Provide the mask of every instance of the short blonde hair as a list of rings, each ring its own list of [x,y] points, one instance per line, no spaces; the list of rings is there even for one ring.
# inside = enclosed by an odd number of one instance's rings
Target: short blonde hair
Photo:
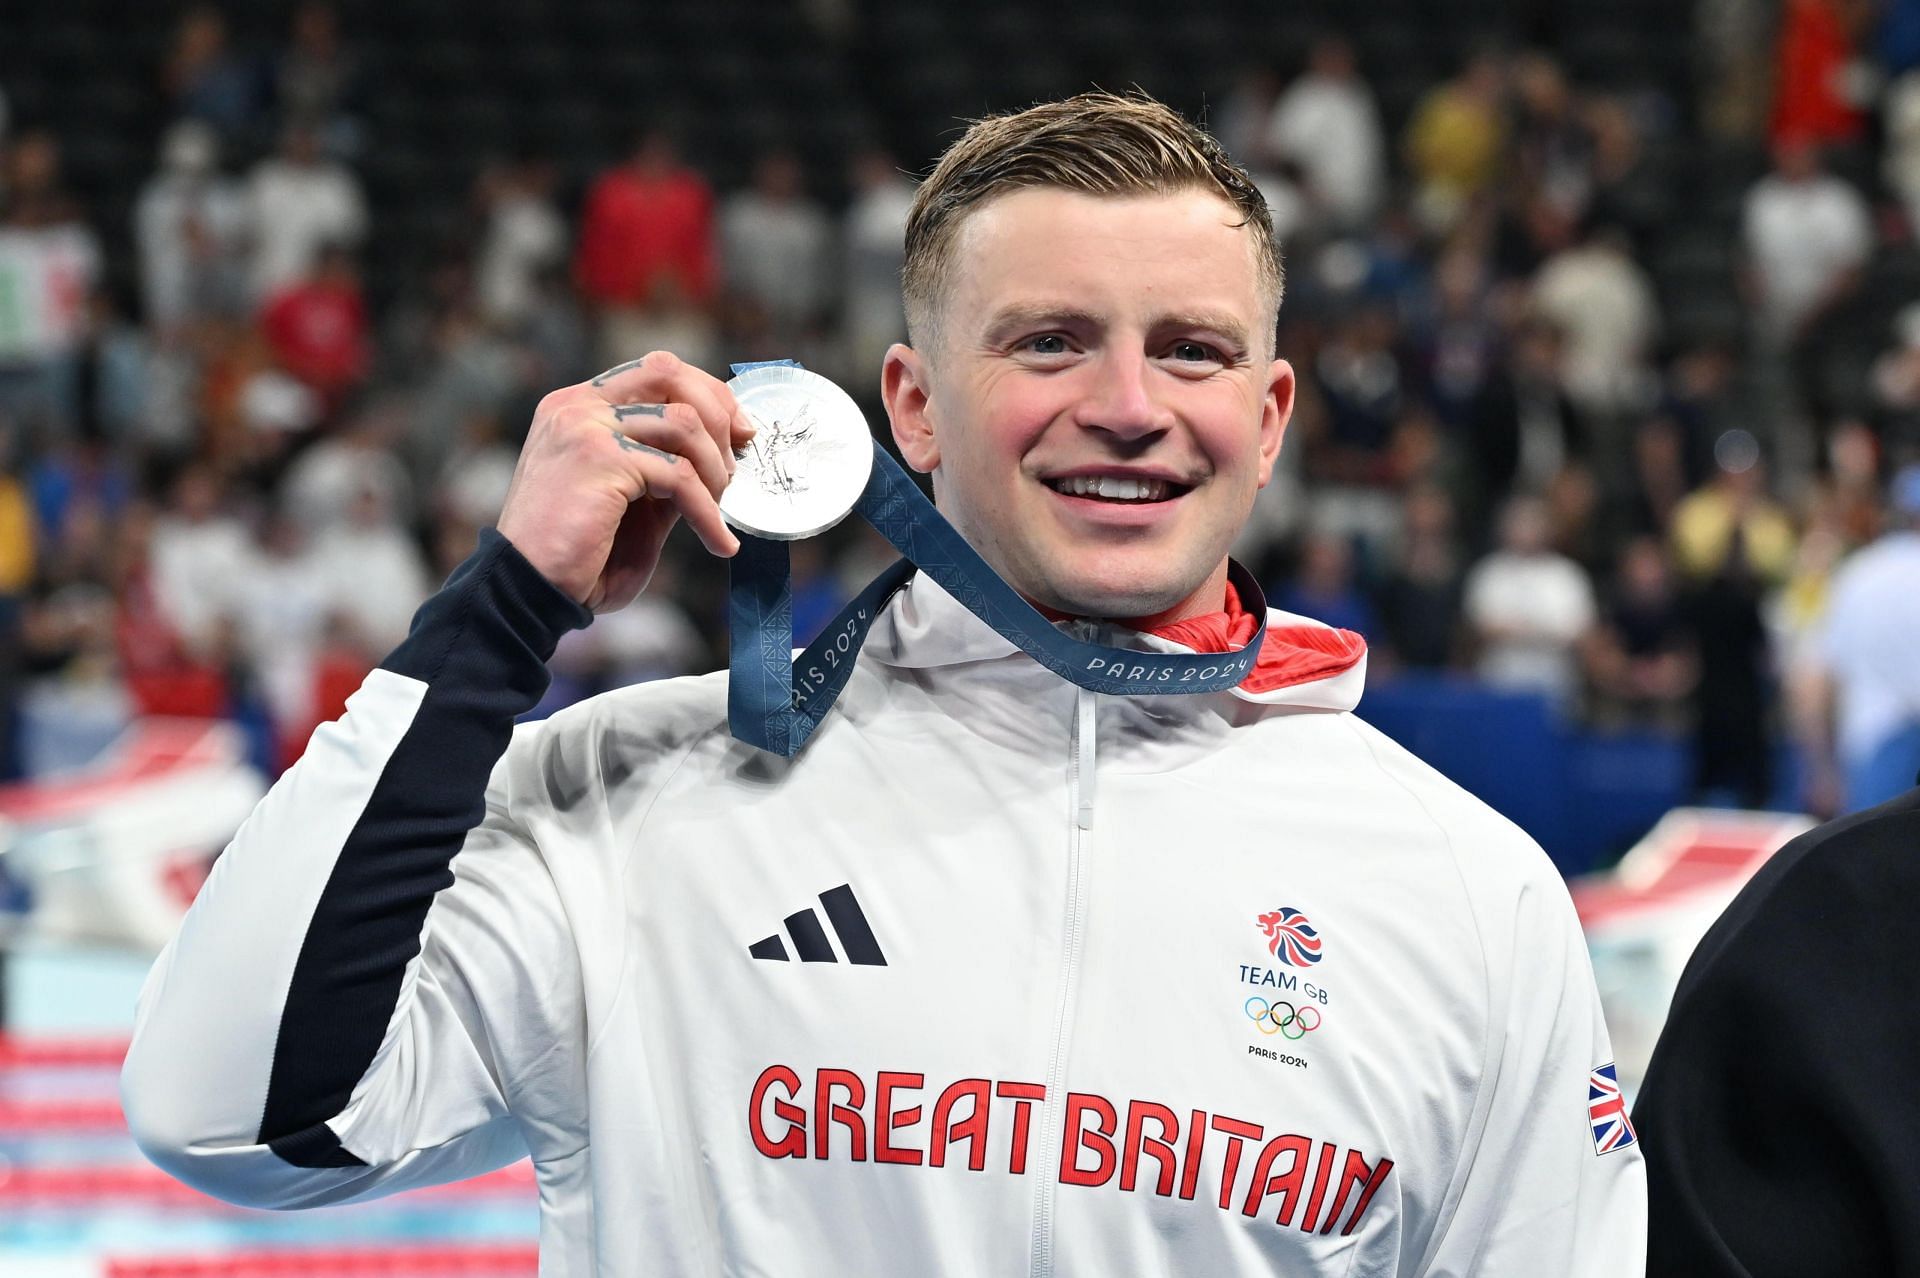
[[[1216,194],[1239,210],[1254,240],[1259,290],[1275,314],[1284,288],[1281,260],[1267,203],[1245,169],[1232,160],[1218,141],[1151,96],[1088,92],[1060,101],[975,121],[944,155],[916,193],[906,229],[903,291],[911,340],[918,346],[936,341],[938,303],[949,282],[953,245],[967,214],[998,196],[1022,189],[1051,187],[1100,196],[1166,195],[1194,189]]]

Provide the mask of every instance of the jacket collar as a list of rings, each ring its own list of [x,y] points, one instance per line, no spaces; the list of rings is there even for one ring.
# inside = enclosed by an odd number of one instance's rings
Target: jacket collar
[[[1363,637],[1299,615],[1269,608],[1266,638],[1255,668],[1231,695],[1256,704],[1334,711],[1351,711],[1360,701],[1365,682],[1366,646]],[[916,573],[876,619],[864,653],[888,665],[905,669],[928,669],[1001,659],[1021,654],[1017,646],[986,624],[925,573]],[[1190,642],[1140,632],[1108,622],[1058,622],[1077,637],[1115,646],[1158,652],[1197,651],[1190,641],[1200,638],[1200,630],[1181,628],[1177,633]]]

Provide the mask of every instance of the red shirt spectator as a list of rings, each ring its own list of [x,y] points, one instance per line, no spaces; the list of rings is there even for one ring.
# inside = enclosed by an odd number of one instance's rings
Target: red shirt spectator
[[[575,265],[575,277],[585,297],[603,306],[644,306],[655,299],[663,285],[698,305],[709,303],[715,291],[714,196],[704,179],[679,165],[669,140],[655,133],[644,138],[628,163],[601,176],[587,197]]]
[[[350,258],[343,249],[326,249],[312,275],[272,296],[262,314],[262,329],[277,359],[287,371],[311,387],[332,406],[366,377],[370,356],[369,326],[365,302]]]
[[[1775,143],[1847,143],[1863,138],[1867,121],[1848,85],[1850,68],[1856,57],[1856,35],[1868,12],[1860,0],[1788,0],[1783,9],[1777,53],[1777,91],[1770,134]]]

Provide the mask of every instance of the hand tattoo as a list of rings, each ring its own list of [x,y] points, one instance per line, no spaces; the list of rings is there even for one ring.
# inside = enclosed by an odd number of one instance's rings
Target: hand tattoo
[[[681,460],[678,456],[631,438],[618,430],[610,428],[610,432],[623,450],[637,451],[657,457],[670,465],[676,464]]]
[[[640,357],[609,369],[595,377],[591,384],[597,387],[616,376],[643,366],[645,362],[645,357]]]

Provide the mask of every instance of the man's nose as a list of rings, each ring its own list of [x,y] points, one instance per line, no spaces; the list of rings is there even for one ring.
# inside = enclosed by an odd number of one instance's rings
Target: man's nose
[[[1132,441],[1150,437],[1168,430],[1174,422],[1171,410],[1155,398],[1152,385],[1153,369],[1144,355],[1137,352],[1129,355],[1109,354],[1100,360],[1094,371],[1095,379],[1079,409],[1077,419],[1080,425],[1105,432],[1120,439]]]

